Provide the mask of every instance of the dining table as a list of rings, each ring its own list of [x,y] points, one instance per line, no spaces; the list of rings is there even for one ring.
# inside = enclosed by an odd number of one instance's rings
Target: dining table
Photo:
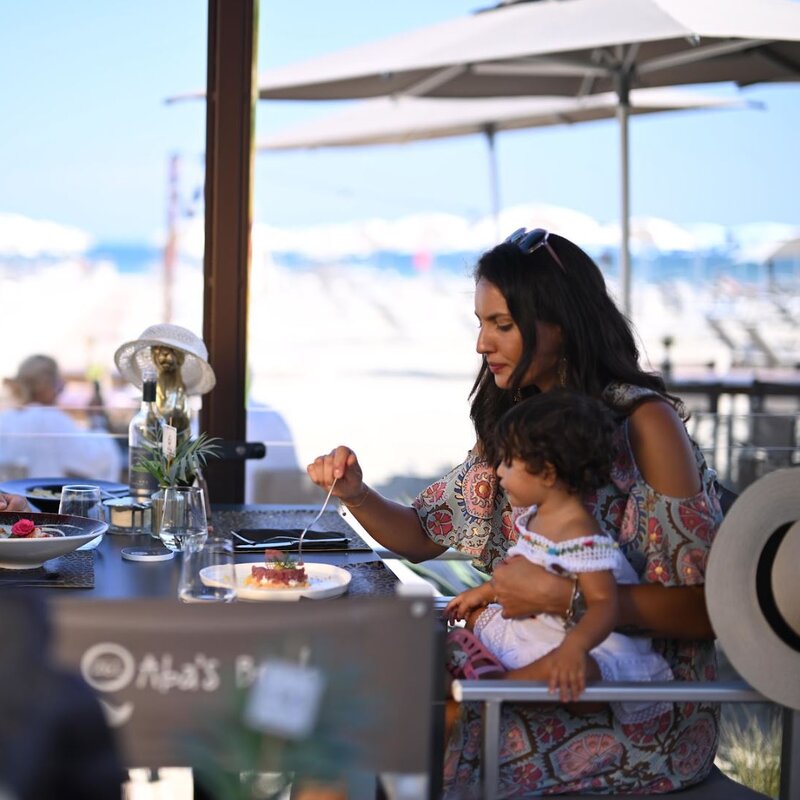
[[[78,599],[131,600],[151,598],[176,598],[181,565],[181,553],[165,560],[129,560],[123,557],[123,549],[162,549],[160,541],[148,533],[116,533],[112,531],[106,532],[100,545],[93,550],[77,551],[49,562],[41,569],[0,573],[0,586],[17,585],[28,588],[69,589],[69,595]],[[393,596],[402,582],[382,556],[390,555],[362,537],[343,515],[335,510],[325,510],[309,532],[328,531],[340,537],[340,541],[329,546],[309,541],[303,552],[303,560],[340,567],[350,573],[351,579],[346,596]],[[261,504],[213,505],[209,524],[215,535],[230,536],[238,543],[231,531],[260,529],[301,530],[314,521],[319,509],[313,506]],[[236,563],[264,563],[263,550],[243,548],[235,552]]]

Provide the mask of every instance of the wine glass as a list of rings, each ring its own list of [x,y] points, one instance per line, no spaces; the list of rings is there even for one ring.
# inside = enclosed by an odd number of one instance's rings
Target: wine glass
[[[63,485],[59,505],[59,514],[84,517],[101,521],[105,521],[105,511],[102,504],[100,488],[96,486],[75,484],[75,485]],[[90,550],[96,548],[102,540],[103,534],[78,548],[80,550]]]
[[[159,527],[159,538],[168,549],[177,552],[183,552],[186,539],[198,537],[205,539],[208,530],[203,489],[196,487],[167,487],[164,491],[162,514]]]

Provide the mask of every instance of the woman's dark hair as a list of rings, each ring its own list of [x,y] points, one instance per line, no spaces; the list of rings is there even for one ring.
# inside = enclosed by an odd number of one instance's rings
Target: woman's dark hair
[[[512,374],[509,389],[498,389],[484,359],[471,392],[471,418],[487,459],[492,463],[498,460],[492,444],[492,432],[498,420],[512,405],[521,388],[521,383],[533,360],[537,346],[535,325],[537,321],[555,324],[561,327],[566,365],[566,386],[599,399],[608,383],[615,381],[653,389],[668,398],[681,414],[681,401],[668,395],[663,381],[658,375],[643,371],[638,365],[639,353],[629,323],[609,296],[601,270],[584,251],[565,238],[550,233],[548,242],[564,266],[559,265],[547,247],[540,247],[530,253],[524,252],[515,244],[503,243],[488,251],[480,258],[474,272],[475,281],[484,280],[496,286],[505,299],[510,313],[522,335],[523,349],[520,360]],[[522,394],[537,393],[537,388],[526,387]]]
[[[609,482],[611,463],[611,440],[614,428],[612,413],[602,402],[581,393],[560,389],[556,389],[524,399],[503,415],[497,424],[494,437],[498,461],[509,463],[515,458],[523,460],[530,474],[540,474],[548,463],[552,464],[558,477],[571,492],[582,495]]]

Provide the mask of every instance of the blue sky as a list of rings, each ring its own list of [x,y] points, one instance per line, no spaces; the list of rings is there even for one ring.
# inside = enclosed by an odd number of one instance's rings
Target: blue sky
[[[206,4],[201,0],[139,0],[131,2],[41,0],[34,4],[5,1],[0,12],[0,69],[3,75],[0,162],[0,210],[81,227],[100,240],[159,240],[164,228],[168,156],[177,151],[183,161],[182,194],[188,199],[201,178],[205,112],[201,102],[165,105],[164,97],[205,86]],[[741,92],[742,97],[764,102],[766,110],[670,113],[631,121],[632,214],[662,216],[678,222],[717,222],[725,224],[771,221],[800,224],[800,159],[797,144],[800,127],[800,87],[755,86]],[[281,226],[297,226],[378,216],[393,218],[417,212],[446,211],[474,218],[487,214],[490,206],[485,145],[479,136],[401,146],[259,155],[256,168],[255,220]],[[604,222],[618,218],[618,143],[614,121],[500,134],[497,139],[503,204],[548,203],[575,208]],[[375,3],[364,0],[295,3],[261,0],[260,71],[470,12],[482,4],[471,0],[405,0],[401,3]],[[328,115],[339,104],[276,102],[259,104],[257,131],[261,136],[298,121]],[[733,94],[734,88],[704,87],[714,94]]]

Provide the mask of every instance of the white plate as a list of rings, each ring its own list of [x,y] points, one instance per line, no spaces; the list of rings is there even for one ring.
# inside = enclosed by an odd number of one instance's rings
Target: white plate
[[[45,538],[0,538],[0,569],[10,569],[14,570],[33,569],[40,567],[47,561],[64,555],[91,541],[107,530],[107,523],[85,518],[65,515],[11,512],[0,512],[0,526],[6,533],[21,518],[30,519],[37,525],[46,525],[54,527],[63,532],[64,536]]]
[[[251,562],[235,564],[237,591],[237,599],[249,601],[296,601],[301,598],[324,599],[336,597],[346,593],[351,579],[351,574],[345,570],[335,566],[321,563],[304,563],[306,574],[309,580],[310,586],[296,589],[255,588],[244,584],[245,578],[251,574],[251,568],[261,564]],[[206,585],[219,585],[219,567],[211,566],[200,570],[200,577]]]

